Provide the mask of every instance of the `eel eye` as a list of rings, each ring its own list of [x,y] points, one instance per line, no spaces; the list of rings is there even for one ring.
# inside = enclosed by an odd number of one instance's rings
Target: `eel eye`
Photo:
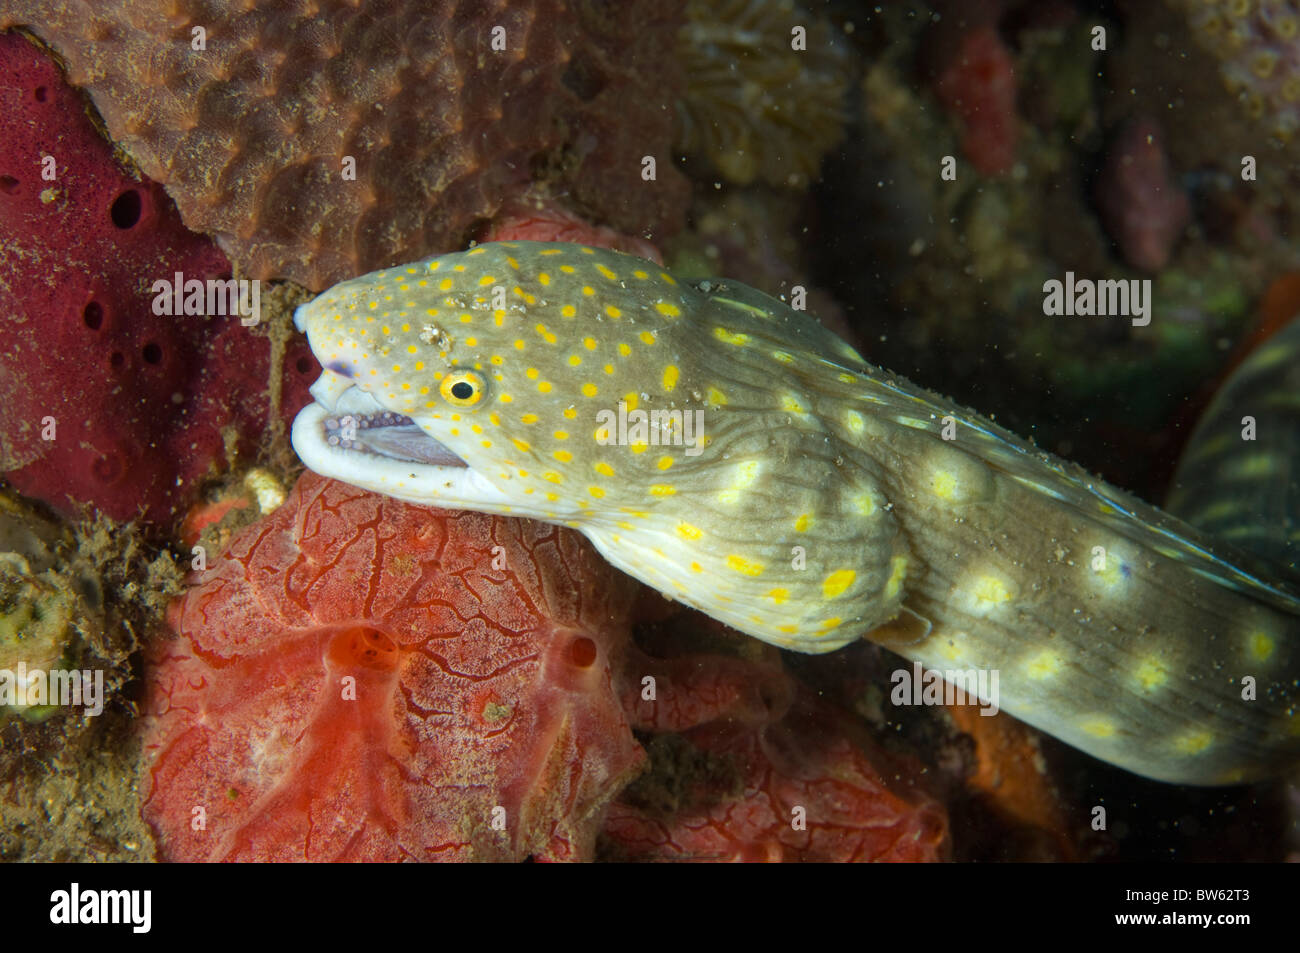
[[[471,372],[457,372],[446,376],[440,383],[440,394],[450,405],[461,407],[469,407],[478,404],[482,399],[486,391],[486,384],[478,374]]]

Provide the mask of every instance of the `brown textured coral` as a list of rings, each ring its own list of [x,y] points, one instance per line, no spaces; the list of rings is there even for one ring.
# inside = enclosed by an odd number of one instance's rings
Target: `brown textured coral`
[[[823,156],[842,138],[845,119],[844,98],[850,79],[850,51],[830,23],[788,0],[690,0],[687,6],[688,23],[681,32],[678,51],[686,77],[686,90],[678,111],[678,146],[684,153],[707,159],[728,181],[745,186],[759,179],[770,184],[803,187],[816,177]],[[805,32],[805,49],[794,49],[792,31],[801,27]]]
[[[687,185],[667,162],[672,132],[672,50],[681,8],[679,0],[630,0],[614,9],[593,0],[189,0],[12,0],[0,14],[0,28],[24,26],[54,48],[68,65],[69,80],[88,89],[112,137],[147,175],[165,184],[189,228],[211,234],[249,277],[289,277],[317,290],[353,274],[460,246],[472,228],[534,181],[541,181],[589,216],[629,232],[668,232],[680,225]],[[642,180],[644,155],[660,157],[658,181]],[[355,181],[344,178],[345,158],[355,158]]]

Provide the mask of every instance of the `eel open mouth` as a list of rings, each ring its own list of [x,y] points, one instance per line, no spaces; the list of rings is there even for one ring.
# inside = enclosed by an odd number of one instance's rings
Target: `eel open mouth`
[[[513,500],[448,447],[424,431],[417,419],[388,409],[345,375],[326,368],[310,390],[315,401],[300,410],[293,424],[292,443],[302,461],[315,473],[414,503],[475,509],[488,512],[513,512]]]
[[[464,468],[467,464],[446,446],[426,433],[411,417],[386,409],[371,395],[344,375],[327,368],[309,390],[316,402],[303,410],[295,422],[295,446],[300,453],[314,445],[326,454],[356,457],[359,463],[366,459],[381,458],[385,461],[436,467]]]
[[[390,459],[433,466],[466,466],[465,462],[441,443],[428,435],[409,417],[389,411],[383,411],[376,413],[348,413],[324,416],[319,421],[320,437],[327,445],[344,450],[369,453]]]

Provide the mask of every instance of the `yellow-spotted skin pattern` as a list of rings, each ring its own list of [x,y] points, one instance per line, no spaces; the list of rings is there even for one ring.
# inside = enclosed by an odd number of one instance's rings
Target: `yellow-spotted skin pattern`
[[[1162,781],[1202,784],[1232,783],[1280,773],[1300,758],[1299,602],[1293,589],[1227,559],[1193,529],[1039,450],[972,413],[868,363],[812,319],[753,289],[728,281],[682,281],[648,260],[570,244],[507,242],[483,246],[346,281],[301,308],[298,315],[335,393],[354,385],[385,410],[407,417],[466,464],[462,472],[322,449],[311,426],[295,426],[295,447],[319,472],[416,502],[538,518],[578,528],[615,565],[669,595],[762,640],[802,652],[827,652],[865,635],[932,669],[998,669],[1003,709],[1099,757]]]

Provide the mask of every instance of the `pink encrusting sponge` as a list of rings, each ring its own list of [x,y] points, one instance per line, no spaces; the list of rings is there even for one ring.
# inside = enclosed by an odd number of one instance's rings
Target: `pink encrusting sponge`
[[[160,639],[149,665],[145,749],[151,767],[142,812],[156,833],[160,857],[173,860],[498,860],[590,858],[605,806],[641,768],[645,759],[624,715],[613,679],[626,648],[631,582],[606,565],[577,533],[541,524],[423,508],[366,492],[306,473],[279,509],[235,538],[225,555],[173,609],[177,640]]]

